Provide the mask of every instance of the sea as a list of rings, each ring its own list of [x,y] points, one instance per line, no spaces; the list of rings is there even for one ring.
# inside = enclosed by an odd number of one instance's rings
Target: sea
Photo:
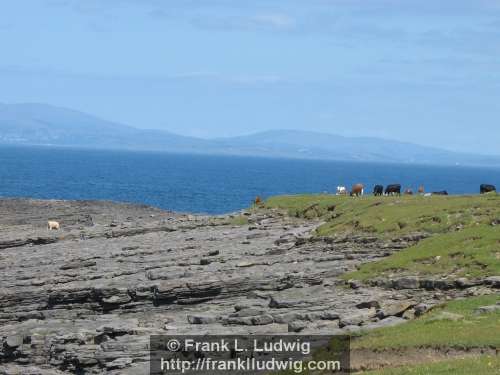
[[[0,146],[0,197],[24,197],[44,199],[107,200],[145,204],[180,212],[219,214],[232,212],[248,207],[257,195],[264,199],[275,195],[313,193],[335,193],[337,185],[350,186],[355,183],[364,183],[368,192],[372,190],[373,185],[399,183],[405,188],[409,187],[415,190],[422,184],[428,192],[446,190],[451,194],[478,194],[480,183],[489,183],[500,187],[500,168],[487,167],[435,166],[309,160],[283,159],[256,157],[189,155],[154,152],[110,151],[41,147],[26,147]]]

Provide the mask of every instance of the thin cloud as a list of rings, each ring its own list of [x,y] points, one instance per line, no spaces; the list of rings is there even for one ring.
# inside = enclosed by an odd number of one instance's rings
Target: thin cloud
[[[295,19],[285,14],[262,14],[253,17],[252,20],[255,24],[267,27],[272,27],[278,29],[286,29],[293,28],[296,24]]]
[[[91,73],[78,72],[52,68],[50,67],[36,67],[17,65],[0,65],[0,74],[6,74],[13,75],[70,78],[100,80],[119,80],[123,81],[132,80],[141,80],[154,82],[167,81],[188,80],[192,82],[207,82],[240,85],[271,85],[290,82],[281,76],[271,74],[267,75],[239,74],[228,74],[216,72],[196,71],[176,74],[154,75],[148,75],[144,74],[136,75],[119,75]]]
[[[205,29],[234,31],[235,30],[267,30],[284,31],[293,29],[296,25],[295,19],[289,15],[280,13],[262,13],[249,16],[245,15],[212,16],[206,15],[197,16],[190,21],[196,27]]]

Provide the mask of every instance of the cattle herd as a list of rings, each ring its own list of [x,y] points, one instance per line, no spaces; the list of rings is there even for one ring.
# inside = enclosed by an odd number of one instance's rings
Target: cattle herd
[[[373,191],[373,196],[392,195],[401,195],[401,184],[390,184],[384,189],[384,185],[375,185]],[[350,193],[350,196],[360,196],[364,195],[364,185],[359,183],[352,186]],[[425,196],[436,195],[449,195],[446,190],[429,193],[425,193],[425,188],[421,185],[418,189],[418,193]],[[494,185],[486,184],[480,184],[480,193],[483,194],[491,192],[496,192],[496,188]],[[50,220],[47,223],[47,230],[59,230],[60,226],[59,222]],[[337,186],[337,191],[336,195],[347,195],[348,192],[345,186]],[[260,196],[257,196],[253,202],[254,205],[258,205],[262,204],[262,200]],[[404,192],[405,195],[412,195],[414,190],[407,188]]]
[[[380,185],[376,184],[373,189],[373,196],[380,196],[401,195],[402,191],[401,184],[391,184],[386,186],[384,190],[384,185]],[[359,183],[352,186],[352,188],[350,192],[350,196],[360,196],[364,195],[364,185]],[[418,194],[426,196],[435,195],[448,195],[448,192],[445,190],[440,191],[436,191],[429,193],[425,193],[425,190],[423,186],[419,186],[418,191],[417,189]],[[494,185],[486,184],[480,184],[480,193],[483,194],[491,192],[496,192],[496,188]],[[344,186],[337,186],[337,195],[347,195],[349,190]],[[404,190],[403,194],[408,195],[413,195],[413,191],[410,187]]]

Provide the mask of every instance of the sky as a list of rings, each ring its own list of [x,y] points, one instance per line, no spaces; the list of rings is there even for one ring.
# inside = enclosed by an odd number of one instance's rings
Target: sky
[[[500,155],[500,0],[197,0],[17,0],[3,2],[0,14],[0,103],[36,102],[71,108],[136,127],[162,129],[181,134],[206,138],[239,135],[274,129],[301,129],[350,136],[371,136],[411,142],[453,150]]]

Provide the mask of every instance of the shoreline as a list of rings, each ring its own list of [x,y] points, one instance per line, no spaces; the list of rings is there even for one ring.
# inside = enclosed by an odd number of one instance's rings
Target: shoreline
[[[414,313],[423,303],[427,308],[470,293],[491,290],[485,285],[471,285],[464,289],[427,290],[412,286],[399,288],[348,282],[340,276],[363,264],[385,258],[410,246],[417,241],[409,238],[399,242],[371,236],[350,235],[334,238],[312,236],[312,232],[325,222],[319,218],[303,219],[276,208],[261,208],[232,215],[204,216],[179,214],[150,207],[99,201],[82,201],[0,200],[1,219],[0,280],[0,340],[4,345],[15,336],[31,344],[19,344],[0,364],[25,371],[29,365],[42,373],[74,373],[84,369],[89,373],[126,374],[148,374],[147,349],[150,334],[272,334],[289,333],[312,334],[353,334],[365,330],[399,325],[414,319]],[[48,218],[61,220],[61,231],[47,231],[46,222]],[[361,357],[352,366],[359,369],[367,365]]]

